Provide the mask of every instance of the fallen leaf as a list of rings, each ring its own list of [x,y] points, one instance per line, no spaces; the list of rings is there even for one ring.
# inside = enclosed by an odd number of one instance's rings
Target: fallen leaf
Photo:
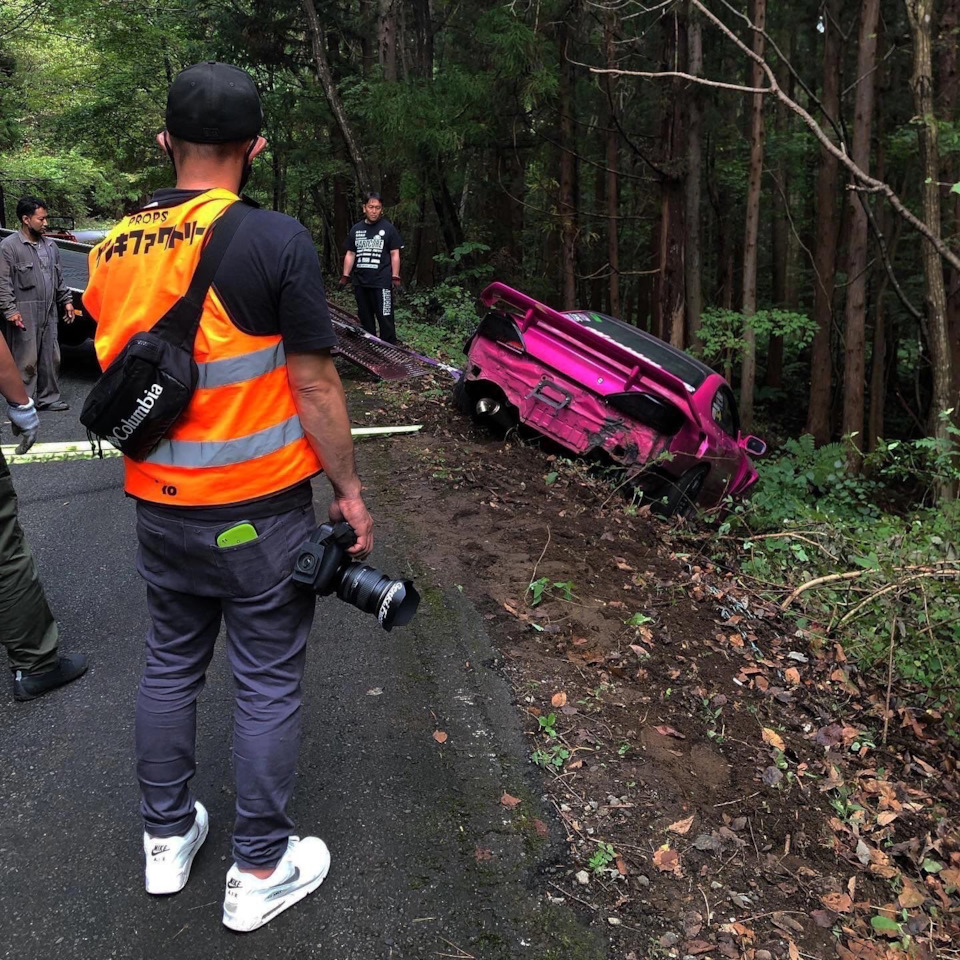
[[[686,835],[692,826],[695,816],[696,815],[692,815],[685,819],[677,821],[668,826],[668,831],[681,835]]]
[[[701,834],[694,841],[693,846],[698,850],[715,852],[721,849],[722,843],[720,839],[706,834]]]
[[[542,838],[549,838],[549,829],[546,823],[539,819],[533,819],[533,825],[538,836]]]
[[[882,827],[888,825],[897,819],[898,813],[891,811],[885,811],[878,814],[877,821],[878,825]]]
[[[567,701],[567,694],[564,692],[556,692],[551,699],[551,703],[553,707],[560,708],[566,705]]]
[[[628,869],[626,863],[621,856],[616,857],[615,862],[618,872],[622,876],[628,876]]]
[[[501,804],[509,809],[513,809],[521,803],[520,799],[512,796],[505,792],[500,799]]]
[[[798,947],[793,941],[788,939],[788,952],[789,960],[800,960],[800,953]]]
[[[762,782],[766,785],[772,787],[777,787],[783,778],[783,773],[778,767],[771,765],[764,770],[762,777]]]
[[[769,728],[762,728],[762,738],[764,742],[782,752],[785,751],[785,744],[783,740],[777,732]]]
[[[683,948],[685,954],[694,956],[710,952],[715,949],[715,945],[702,940],[693,940],[685,943]]]
[[[686,739],[685,735],[670,726],[664,725],[659,725],[655,727],[656,732],[662,736],[667,737],[671,737],[679,739]]]
[[[838,919],[838,915],[832,911],[828,910],[813,910],[811,916],[817,926],[823,929],[828,929],[832,928]]]
[[[960,888],[960,868],[949,868],[942,870],[939,876],[945,883],[956,888]]]
[[[438,730],[433,733],[433,739],[438,743],[442,744],[447,741],[448,737],[447,733]]]
[[[899,906],[905,909],[911,909],[922,906],[925,901],[926,897],[925,893],[908,877],[903,877],[903,888],[898,898]]]
[[[656,851],[653,858],[654,866],[662,872],[668,873],[672,873],[679,877],[683,876],[679,852],[666,845]]]
[[[492,860],[494,856],[492,850],[478,847],[475,850],[475,859],[479,862]]]
[[[851,912],[853,905],[851,897],[846,894],[837,892],[838,893],[828,893],[821,897],[821,902],[829,909],[837,913],[847,913]]]
[[[784,676],[788,683],[792,685],[799,685],[801,681],[799,670],[796,668],[791,667],[784,671]]]
[[[771,918],[774,925],[786,932],[798,933],[803,933],[804,929],[802,925],[790,915],[784,912],[778,911],[771,914]]]

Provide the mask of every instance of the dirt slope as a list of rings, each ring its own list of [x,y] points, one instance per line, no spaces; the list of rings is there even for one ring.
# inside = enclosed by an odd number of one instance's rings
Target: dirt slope
[[[564,461],[530,443],[493,437],[452,410],[446,378],[421,378],[399,385],[352,382],[354,420],[369,423],[423,422],[424,432],[388,447],[402,498],[439,581],[458,584],[484,614],[529,725],[530,752],[543,767],[543,788],[556,810],[561,841],[555,863],[542,877],[544,898],[574,900],[611,939],[611,957],[638,960],[649,957],[817,957],[956,956],[960,902],[957,763],[953,748],[935,739],[936,714],[917,715],[893,698],[887,747],[880,747],[885,695],[858,676],[839,647],[812,649],[804,634],[699,553],[702,542],[628,510],[626,502],[580,465]]]

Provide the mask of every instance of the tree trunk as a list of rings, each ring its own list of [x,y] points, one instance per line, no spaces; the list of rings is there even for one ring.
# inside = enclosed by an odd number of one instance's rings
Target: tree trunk
[[[816,330],[811,349],[809,405],[805,431],[813,435],[818,446],[830,441],[830,406],[832,379],[832,362],[831,339],[838,238],[837,193],[839,161],[821,146],[816,192],[817,196],[816,240],[814,247],[814,316]],[[839,119],[841,51],[842,38],[837,25],[842,0],[827,0],[824,22],[823,86],[821,100],[826,117],[835,122]],[[833,127],[827,122],[824,127],[830,135]]]
[[[702,101],[701,89],[698,84],[691,84],[687,92],[687,148],[684,201],[684,221],[686,229],[686,243],[684,263],[685,277],[686,343],[701,346],[699,334],[701,322],[702,304],[700,204],[701,200],[702,153],[701,139]],[[703,71],[702,26],[698,15],[688,4],[688,73],[699,77]]]
[[[385,80],[392,82],[397,81],[397,22],[395,8],[395,0],[378,0],[377,32],[378,38],[378,53],[379,61]]]
[[[922,216],[929,229],[938,239],[941,231],[939,174],[940,170],[937,118],[934,113],[932,63],[932,38],[933,0],[905,0],[914,42],[914,67],[911,80],[923,177],[922,198]],[[942,266],[936,248],[928,241],[922,241],[921,247],[925,286],[926,332],[931,358],[933,378],[933,393],[929,414],[929,432],[948,445],[952,441],[943,414],[952,407],[953,380],[952,355],[947,332],[946,297]],[[953,485],[943,484],[937,492],[940,499],[952,498],[957,494]]]
[[[335,175],[333,183],[334,198],[333,207],[333,229],[334,239],[337,255],[342,259],[345,249],[346,238],[350,227],[350,207],[345,182],[343,176]]]
[[[560,23],[558,51],[560,64],[559,106],[560,120],[560,166],[558,208],[561,226],[561,301],[563,309],[574,309],[576,305],[576,256],[577,210],[575,191],[575,138],[573,108],[573,95],[575,80],[575,67],[568,57],[568,44],[571,32],[568,24],[564,21]]]
[[[751,145],[748,182],[744,244],[743,292],[742,310],[744,317],[744,353],[741,371],[740,396],[740,415],[743,432],[749,432],[753,424],[754,389],[756,374],[756,335],[749,319],[756,313],[757,299],[757,265],[761,191],[763,167],[764,143],[763,94],[756,94],[752,96],[751,108],[750,139]],[[753,19],[754,27],[753,50],[761,58],[764,53],[764,35],[766,12],[766,0],[753,0]],[[751,86],[758,87],[764,86],[764,76],[761,65],[754,62],[751,73]]]
[[[619,236],[619,136],[615,121],[617,108],[616,99],[616,80],[614,75],[607,75],[607,95],[611,114],[606,137],[606,199],[608,215],[608,260],[610,272],[608,290],[608,311],[614,317],[620,317]],[[604,24],[604,36],[607,67],[613,69],[617,64],[614,37],[614,14],[609,11]]]
[[[408,0],[413,10],[417,57],[417,71],[418,75],[428,80],[433,79],[434,59],[434,45],[431,0]]]
[[[362,191],[371,189],[370,180],[357,138],[347,117],[329,66],[329,62],[324,47],[320,24],[313,0],[301,0],[302,7],[306,15],[310,36],[315,69],[331,110],[346,144]]]
[[[609,269],[609,265],[604,266],[602,250],[597,250],[597,257],[598,263],[591,258],[590,267],[591,277],[589,283],[590,296],[589,300],[591,309],[602,313],[604,306],[605,275]],[[606,190],[607,184],[605,171],[599,168],[593,169],[594,177],[594,209],[601,212],[606,206]]]
[[[868,223],[860,193],[852,192],[850,198],[849,245],[847,263],[848,284],[845,309],[845,332],[842,434],[856,436],[855,445],[862,445],[864,426],[865,330],[867,281]],[[864,0],[861,11],[857,66],[857,80],[851,158],[864,172],[869,172],[875,92],[875,77],[879,0]],[[858,465],[859,457],[851,450],[851,465]]]
[[[790,167],[785,154],[791,111],[783,103],[777,102],[774,116],[774,128],[777,147],[776,161],[773,175],[776,180],[773,193],[773,215],[771,219],[771,241],[773,292],[773,307],[784,310],[794,309],[795,304],[791,303],[790,278],[791,237],[789,224],[790,202]],[[770,333],[767,349],[765,383],[766,387],[777,388],[782,387],[784,340],[782,334]],[[781,58],[777,62],[776,73],[778,84],[793,97],[792,76],[785,61]],[[781,28],[776,40],[781,49],[791,50],[790,33]]]
[[[657,164],[660,192],[660,210],[656,229],[651,239],[653,253],[657,266],[653,281],[651,312],[651,329],[654,334],[676,346],[682,346],[684,341],[685,309],[684,243],[685,239],[683,216],[684,194],[682,172],[684,148],[682,137],[682,98],[679,93],[679,83],[675,80],[664,86],[660,102],[660,147]],[[686,23],[674,16],[664,17],[662,23],[661,61],[664,70],[672,69],[679,60],[685,42],[683,36]]]
[[[956,123],[956,111],[960,81],[960,71],[958,61],[958,32],[960,28],[960,0],[947,0],[940,21],[940,33],[939,44],[941,53],[939,68],[939,118],[948,123]],[[954,419],[960,425],[960,271],[951,266],[947,272],[947,316],[949,341],[952,347],[953,385],[953,403],[957,409]],[[954,236],[960,236],[960,196],[951,192],[947,196],[948,212]],[[951,158],[944,166],[941,179],[952,184],[960,180],[960,171],[956,160]]]

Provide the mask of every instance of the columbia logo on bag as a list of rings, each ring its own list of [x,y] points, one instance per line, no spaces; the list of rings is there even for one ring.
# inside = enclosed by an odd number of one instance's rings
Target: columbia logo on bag
[[[145,419],[163,391],[163,386],[156,382],[147,390],[139,401],[135,410],[129,418],[124,418],[119,425],[107,437],[118,444],[130,438],[136,429]]]

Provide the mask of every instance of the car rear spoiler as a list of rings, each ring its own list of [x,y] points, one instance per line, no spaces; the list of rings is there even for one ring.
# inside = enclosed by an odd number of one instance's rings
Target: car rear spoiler
[[[696,423],[700,422],[699,416],[691,401],[691,391],[682,380],[651,361],[643,369],[637,364],[635,355],[622,345],[564,314],[537,301],[527,295],[500,282],[494,282],[487,286],[479,297],[486,307],[491,308],[500,301],[520,312],[516,319],[521,333],[542,323],[571,339],[579,342],[616,364],[627,374],[623,390],[628,392],[643,376],[655,381],[666,389],[674,396],[682,401]]]

